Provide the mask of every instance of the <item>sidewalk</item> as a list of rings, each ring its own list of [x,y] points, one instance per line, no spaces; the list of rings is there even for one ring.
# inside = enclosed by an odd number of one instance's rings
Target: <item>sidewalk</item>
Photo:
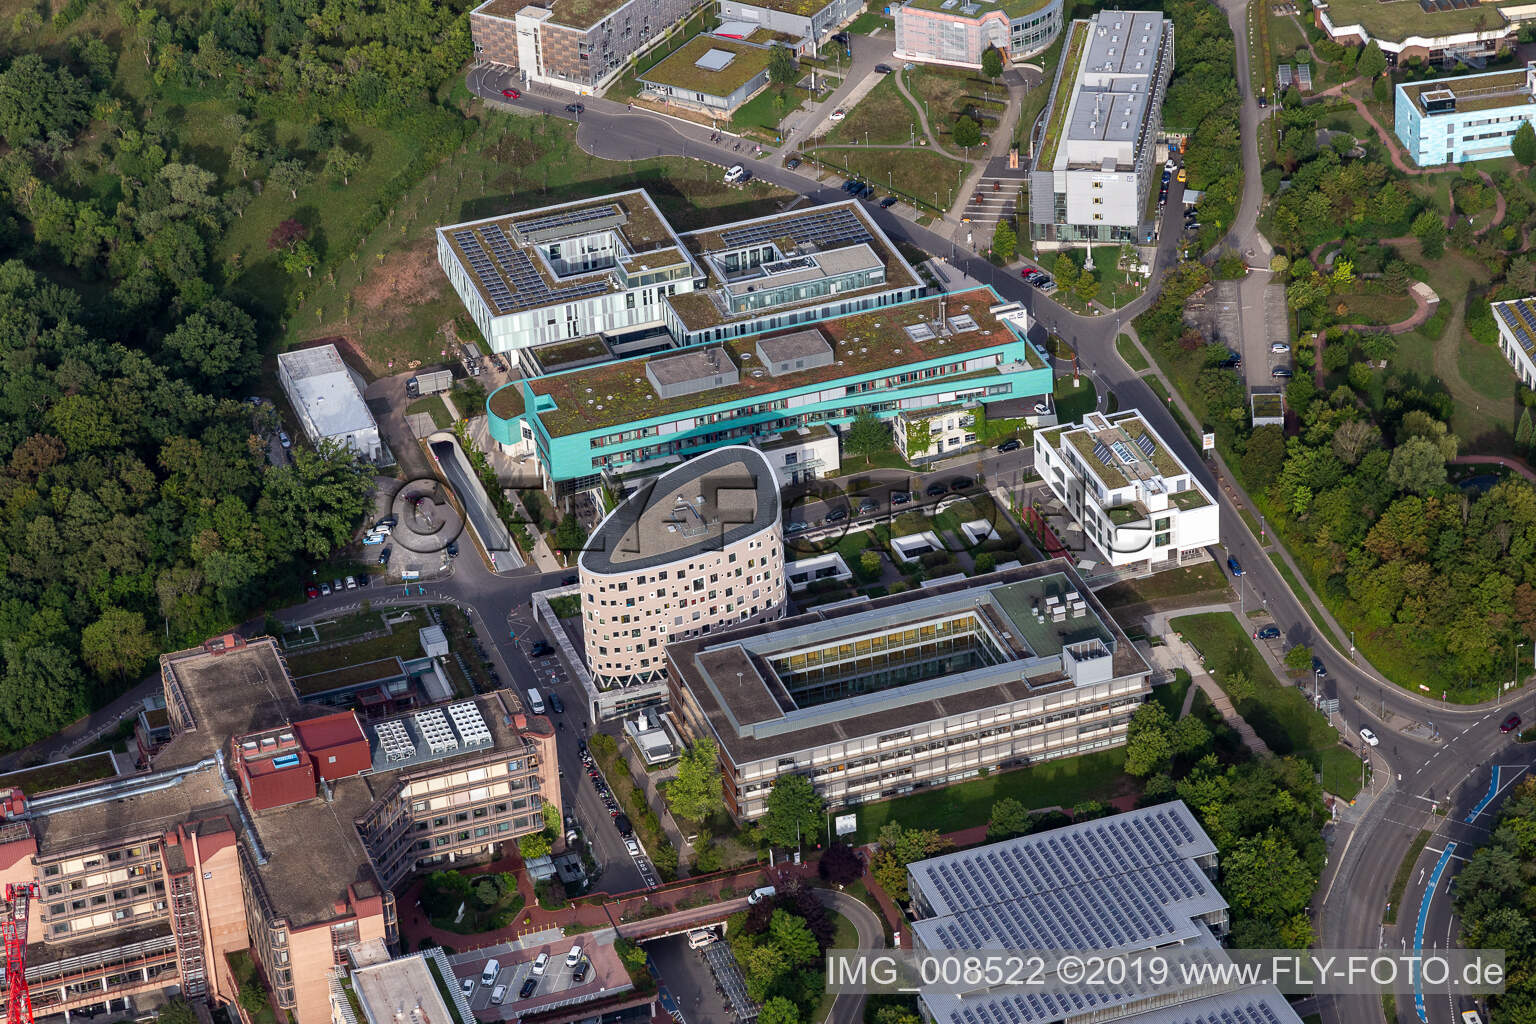
[[[1152,657],[1158,668],[1168,671],[1182,667],[1188,671],[1196,687],[1208,697],[1227,725],[1237,731],[1247,746],[1259,757],[1271,757],[1271,751],[1243,717],[1235,709],[1227,695],[1205,669],[1199,653],[1176,633],[1168,632],[1164,628],[1165,646],[1151,648]],[[1201,609],[1192,609],[1179,614],[1201,614]],[[1231,610],[1223,607],[1208,610]],[[1186,699],[1186,711],[1189,703]]]

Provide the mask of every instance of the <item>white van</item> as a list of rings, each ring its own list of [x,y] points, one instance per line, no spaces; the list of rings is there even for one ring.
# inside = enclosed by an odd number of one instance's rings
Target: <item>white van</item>
[[[765,899],[770,899],[776,895],[776,888],[773,886],[765,886],[755,889],[748,897],[748,903],[754,905]]]
[[[546,713],[546,707],[540,691],[536,688],[530,688],[526,691],[530,708],[533,713],[542,715]]]
[[[743,165],[737,164],[731,166],[727,171],[724,177],[725,183],[732,184],[740,182],[744,180],[746,176],[746,170]]]
[[[501,1005],[505,996],[507,985],[497,985],[493,990],[490,1001],[494,1005]]]
[[[714,933],[706,929],[698,929],[688,933],[688,944],[690,949],[697,949],[711,944],[715,941],[715,937]]]
[[[499,962],[495,959],[491,959],[486,964],[482,973],[481,980],[481,984],[486,986],[490,985],[495,981],[500,969]]]

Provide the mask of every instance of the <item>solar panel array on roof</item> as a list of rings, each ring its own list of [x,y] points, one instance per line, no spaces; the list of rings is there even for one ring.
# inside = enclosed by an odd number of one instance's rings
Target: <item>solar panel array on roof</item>
[[[490,303],[498,315],[604,294],[609,287],[605,277],[590,278],[553,289],[523,251],[513,246],[499,226],[492,224],[455,230],[452,237],[481,284]],[[481,240],[491,249],[495,261],[486,252]]]
[[[1115,1004],[1148,996],[1145,985],[1139,992],[1108,987],[1078,989],[1057,984],[1022,989],[1012,988],[958,995],[925,996],[925,1002],[938,1019],[953,1024],[1036,1024],[1101,1011]],[[1170,1004],[1126,1016],[1126,1020],[1135,1024],[1297,1024],[1299,1018],[1275,989],[1252,987],[1185,1000],[1173,999]],[[1179,991],[1179,985],[1154,986],[1159,991]]]
[[[787,237],[799,244],[812,244],[824,250],[872,240],[870,234],[856,215],[846,208],[832,208],[807,213],[803,215],[777,218],[762,222],[722,231],[721,238],[728,248],[742,248]]]
[[[539,241],[549,234],[565,234],[564,229],[579,225],[595,230],[623,222],[624,216],[617,206],[610,203],[557,212],[516,221],[513,226],[516,233],[526,241]],[[596,222],[611,222],[600,225]]]
[[[1155,444],[1149,435],[1143,434],[1135,438],[1135,443],[1145,457],[1151,458],[1156,450]]]
[[[1113,465],[1113,456],[1109,448],[1103,442],[1095,440],[1093,448],[1094,456],[1102,463],[1106,465]]]
[[[1494,308],[1505,323],[1516,340],[1528,354],[1536,350],[1536,312],[1529,300],[1522,299],[1496,304]]]

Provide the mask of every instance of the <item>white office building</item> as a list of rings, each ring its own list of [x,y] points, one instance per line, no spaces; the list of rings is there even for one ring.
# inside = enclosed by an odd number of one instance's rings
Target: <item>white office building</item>
[[[1528,387],[1536,388],[1536,298],[1523,298],[1514,300],[1494,302],[1491,306],[1500,337],[1500,349],[1514,370],[1521,383]]]
[[[328,438],[351,448],[370,461],[380,462],[384,454],[377,425],[363,397],[364,381],[343,362],[335,346],[329,344],[313,348],[284,352],[278,355],[279,380],[310,441],[315,444]]]
[[[1035,434],[1035,464],[1043,480],[1111,566],[1161,569],[1204,558],[1204,547],[1219,544],[1219,506],[1137,410],[1129,410],[1114,414],[1088,413],[1082,423],[1040,431]]]
[[[1108,11],[1071,24],[1052,94],[1052,106],[1047,115],[1030,177],[1030,237],[1050,249],[1086,242],[1141,243],[1150,242],[1155,209],[1149,201],[1161,170],[1155,158],[1164,95],[1174,67],[1174,24],[1157,12]],[[1068,104],[1065,111],[1054,109],[1060,101]]]

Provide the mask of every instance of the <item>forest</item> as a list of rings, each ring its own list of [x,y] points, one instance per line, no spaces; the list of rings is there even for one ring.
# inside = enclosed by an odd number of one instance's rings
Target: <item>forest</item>
[[[1507,980],[1505,993],[1488,997],[1489,1017],[1526,1023],[1536,1018],[1536,934],[1531,923],[1536,919],[1536,887],[1531,866],[1536,855],[1536,781],[1526,779],[1517,784],[1508,797],[1488,843],[1476,851],[1454,880],[1455,907],[1461,918],[1461,938],[1469,947],[1503,950]]]
[[[69,1],[60,8],[23,8],[4,29],[0,61],[0,366],[0,746],[16,748],[45,736],[137,681],[158,655],[238,624],[273,598],[292,599],[313,563],[348,541],[373,489],[372,472],[343,451],[295,449],[292,464],[270,465],[262,433],[273,426],[271,405],[246,401],[258,390],[269,342],[306,284],[386,215],[390,199],[457,143],[470,124],[437,95],[470,56],[463,4],[220,0],[206,5]]]

